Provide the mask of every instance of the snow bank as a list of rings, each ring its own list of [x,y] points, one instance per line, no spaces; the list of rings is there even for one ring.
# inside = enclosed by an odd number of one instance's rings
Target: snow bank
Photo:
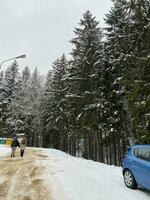
[[[29,157],[28,150],[29,148],[27,148],[25,158],[31,159],[34,159],[34,164],[38,166],[36,168],[41,170],[39,174],[36,171],[36,180],[44,180],[45,184],[46,184],[50,194],[52,194],[53,200],[117,200],[150,200],[150,192],[145,190],[140,189],[136,190],[131,190],[127,188],[124,184],[122,174],[122,169],[119,167],[111,166],[89,160],[82,159],[80,158],[76,158],[57,150],[36,148],[32,148],[31,158]],[[2,157],[6,155],[10,155],[11,148],[4,146],[0,146],[0,160],[2,161]],[[0,176],[0,184],[4,181],[4,177]]]
[[[11,148],[7,146],[1,145],[0,146],[0,157],[7,155],[11,153]]]
[[[48,155],[49,161],[44,165],[47,169],[45,178],[50,188],[53,183],[53,194],[56,200],[117,200],[115,199],[124,200],[150,200],[150,192],[143,190],[131,190],[127,188],[124,184],[122,174],[122,169],[119,167],[111,166],[89,160],[79,158],[75,158],[69,155],[57,150],[53,150],[49,149],[50,150],[43,150],[43,153]]]
[[[4,146],[5,145],[0,145],[0,160],[1,160],[3,156],[10,154],[11,150],[10,147]],[[0,176],[0,184],[2,184],[4,180],[4,177],[2,176]]]

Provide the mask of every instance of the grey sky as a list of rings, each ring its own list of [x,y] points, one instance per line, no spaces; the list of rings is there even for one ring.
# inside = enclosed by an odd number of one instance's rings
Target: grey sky
[[[23,54],[27,55],[26,59],[18,60],[20,67],[29,66],[32,71],[37,65],[39,71],[45,75],[50,68],[52,63],[53,62],[64,53],[68,55],[72,48],[71,44],[69,42],[74,36],[73,32],[74,28],[78,26],[78,22],[82,17],[83,14],[88,8],[96,18],[96,19],[100,21],[100,26],[104,26],[103,17],[107,13],[111,6],[111,0],[0,0],[0,62],[6,59]],[[8,64],[3,64],[3,69],[5,69]]]

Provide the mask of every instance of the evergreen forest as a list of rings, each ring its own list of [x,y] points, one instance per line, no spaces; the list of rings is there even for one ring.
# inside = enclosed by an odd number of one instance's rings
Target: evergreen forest
[[[62,52],[50,67],[46,77],[40,74],[36,67],[32,73],[28,66],[21,71],[16,60],[4,71],[0,69],[0,137],[12,137],[16,134],[21,133],[26,133],[29,146],[59,149],[72,155],[112,165],[121,165],[121,161],[129,146],[133,144],[150,144],[150,0],[113,0],[113,4],[110,10],[104,17],[105,23],[105,27],[101,28],[99,22],[88,9],[84,14],[74,30],[74,37],[70,41],[72,48],[70,52],[70,56],[66,55]]]

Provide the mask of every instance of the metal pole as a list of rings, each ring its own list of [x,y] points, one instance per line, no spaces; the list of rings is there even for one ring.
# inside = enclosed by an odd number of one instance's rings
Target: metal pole
[[[19,56],[18,56],[5,60],[4,61],[0,63],[0,70],[2,65],[2,64],[11,60],[17,59],[24,58],[27,56],[25,55],[21,55]]]

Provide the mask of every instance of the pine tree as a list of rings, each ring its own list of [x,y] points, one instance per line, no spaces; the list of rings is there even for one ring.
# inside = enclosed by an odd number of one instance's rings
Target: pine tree
[[[12,88],[11,95],[8,97],[7,97],[9,100],[9,104],[7,105],[8,113],[6,123],[6,127],[11,129],[12,130],[14,134],[20,133],[24,133],[26,128],[26,114],[27,104],[23,103],[25,102],[25,99],[27,99],[24,93],[24,86],[22,78],[19,72],[18,66],[14,66],[13,64],[13,68],[10,70],[11,72],[10,75],[8,72],[7,77],[8,81],[10,81],[10,77],[14,77],[12,83],[13,83]],[[11,75],[15,72],[15,76]],[[12,72],[11,70],[13,70]]]
[[[22,72],[22,80],[25,84],[26,83],[29,81],[30,77],[30,71],[29,67],[25,67]]]
[[[16,129],[16,125],[15,121],[16,117],[14,113],[13,112],[13,108],[11,107],[14,96],[14,94],[17,88],[18,74],[18,65],[16,61],[14,61],[10,67],[8,67],[5,73],[4,82],[4,91],[3,96],[5,100],[5,108],[3,114],[3,131],[5,136],[12,136],[10,135],[15,134]]]
[[[37,146],[41,145],[42,126],[41,123],[41,111],[40,107],[41,103],[41,99],[43,92],[42,93],[43,89],[41,78],[41,77],[37,69],[36,67],[30,79],[30,83],[29,90],[30,90],[29,95],[29,101],[31,108],[30,113],[31,113],[29,118],[30,124],[30,145],[33,146]]]
[[[110,12],[106,17],[106,22],[109,26],[107,30],[106,53],[114,67],[118,68],[117,70],[120,74],[120,82],[123,88],[125,89],[126,97],[124,97],[124,110],[126,113],[125,118],[124,125],[131,134],[127,134],[128,137],[131,136],[135,138],[135,142],[148,142],[149,122],[149,108],[148,110],[149,100],[148,96],[149,88],[148,86],[149,82],[149,75],[147,74],[149,67],[149,60],[148,56],[149,48],[149,22],[150,8],[149,1],[145,0],[128,1],[126,0],[115,0],[114,5]]]
[[[68,71],[67,80],[68,84],[67,97],[69,103],[68,107],[69,119],[69,131],[71,135],[72,148],[71,153],[76,156],[76,152],[80,153],[81,149],[80,148],[81,145],[83,148],[83,156],[87,158],[92,158],[96,160],[103,160],[102,153],[98,150],[98,144],[100,137],[93,128],[96,120],[97,114],[98,100],[97,96],[98,90],[98,75],[102,60],[102,31],[98,26],[99,22],[97,22],[90,12],[89,10],[83,15],[83,19],[79,22],[80,28],[76,28],[74,32],[76,37],[70,41],[75,46],[71,53],[72,57]],[[99,153],[96,152],[99,151]]]
[[[42,141],[43,147],[51,147],[49,146],[53,147],[54,146],[53,144],[52,137],[51,139],[52,134],[50,134],[50,129],[48,125],[50,123],[46,120],[49,118],[49,113],[51,112],[52,104],[53,106],[52,99],[53,99],[52,96],[52,88],[51,84],[52,80],[51,81],[52,77],[52,73],[51,70],[47,73],[46,80],[44,87],[43,96],[41,100],[41,106],[40,104],[41,112],[41,121],[43,129],[42,134]]]
[[[8,103],[6,100],[5,95],[5,91],[6,93],[4,86],[4,75],[2,70],[0,73],[0,128],[1,126],[0,131],[0,136],[4,136],[3,135],[4,122],[5,118],[4,113],[6,108],[6,104]]]
[[[106,58],[109,59],[118,59],[123,55],[121,54],[126,54],[129,50],[130,46],[130,42],[128,36],[129,33],[127,32],[129,25],[129,19],[128,15],[130,8],[129,9],[129,4],[127,0],[113,0],[113,6],[110,10],[108,14],[106,14],[104,19],[106,24],[107,24],[106,31],[106,39],[105,44],[106,42],[105,52],[108,57]]]
[[[123,61],[127,67],[125,74],[124,84],[127,89],[127,94],[129,102],[129,110],[132,118],[134,138],[135,138],[135,142],[146,143],[150,143],[149,130],[149,120],[150,122],[149,113],[150,113],[149,106],[149,86],[150,80],[149,73],[150,61],[149,56],[150,42],[149,38],[150,30],[150,6],[149,1],[145,0],[139,0],[133,1],[130,5],[130,10],[129,17],[130,21],[128,31],[129,29],[130,51],[127,55],[124,56]]]
[[[22,132],[26,134],[29,142],[30,138],[30,135],[32,131],[31,122],[31,116],[32,104],[30,100],[30,80],[31,76],[30,71],[28,67],[25,67],[22,72],[21,80],[22,86],[20,93],[19,91],[20,99],[20,103],[19,108],[21,112],[22,120],[23,121]],[[31,143],[30,144],[31,146]]]
[[[66,121],[64,107],[65,91],[65,87],[63,79],[65,74],[67,65],[67,61],[65,55],[61,55],[63,56],[59,59],[59,57],[53,64],[53,69],[51,77],[51,81],[48,80],[48,83],[50,83],[50,89],[48,84],[48,91],[46,91],[52,93],[50,94],[49,95],[47,101],[47,105],[49,113],[48,112],[47,118],[48,116],[47,123],[48,121],[46,133],[50,134],[51,131],[51,137],[49,134],[49,136],[53,142],[53,146],[55,146],[55,148],[58,148],[65,151],[65,119]]]
[[[127,0],[113,0],[113,6],[109,12],[106,16],[105,21],[107,25],[106,31],[105,52],[105,57],[110,64],[111,62],[111,67],[107,69],[107,73],[103,73],[109,75],[113,78],[110,80],[106,78],[106,82],[109,80],[108,84],[112,87],[106,87],[105,95],[107,95],[107,100],[111,103],[108,107],[110,111],[109,119],[113,119],[115,123],[114,122],[114,127],[110,128],[112,125],[112,123],[108,121],[107,126],[110,130],[114,130],[114,133],[111,133],[113,144],[113,149],[111,148],[109,149],[110,155],[113,150],[113,155],[118,154],[118,161],[123,157],[127,147],[129,144],[129,138],[132,136],[131,131],[132,133],[131,119],[129,113],[128,105],[129,103],[127,98],[124,94],[126,90],[124,86],[120,83],[124,76],[125,67],[121,61],[123,56],[129,53],[130,46],[129,31],[128,33],[129,27],[129,18],[128,14],[130,10],[129,3]],[[118,146],[120,147],[118,152]],[[114,157],[113,160],[117,160]]]

